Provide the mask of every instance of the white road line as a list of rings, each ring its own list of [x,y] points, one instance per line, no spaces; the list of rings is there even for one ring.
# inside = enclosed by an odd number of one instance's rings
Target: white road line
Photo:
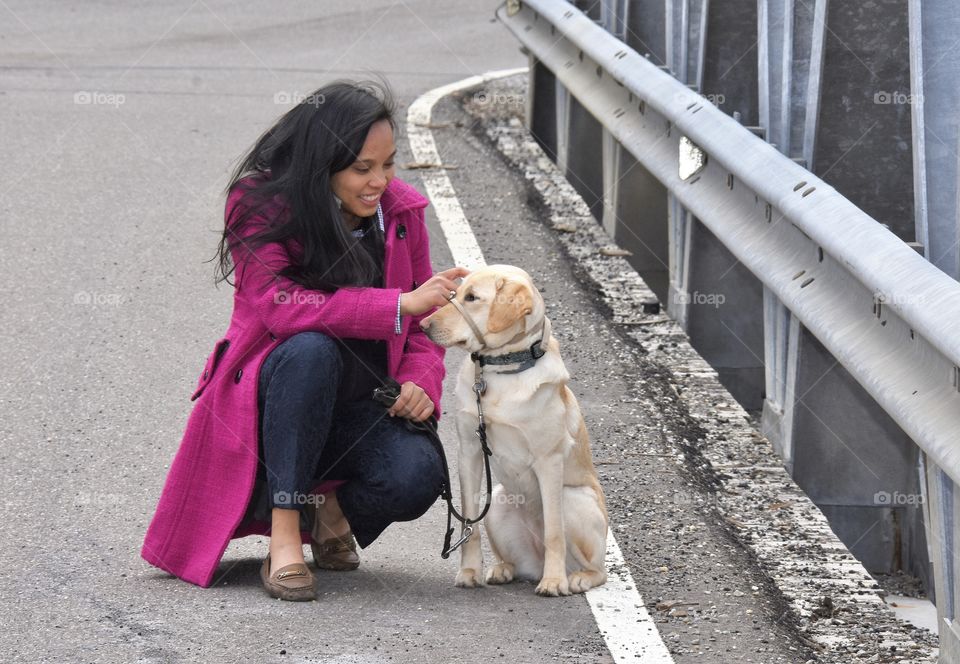
[[[606,561],[608,576],[607,583],[586,593],[589,605],[610,652],[616,662],[642,662],[646,664],[669,664],[673,660],[645,606],[612,532],[608,530]],[[423,182],[453,256],[454,263],[472,270],[486,265],[480,248],[460,205],[452,185],[444,168],[426,169],[422,172]],[[407,131],[414,160],[418,162],[440,164],[440,159],[430,127],[432,109],[438,100],[453,92],[471,88],[495,79],[527,71],[522,68],[491,72],[459,81],[427,92],[412,103],[407,113]]]

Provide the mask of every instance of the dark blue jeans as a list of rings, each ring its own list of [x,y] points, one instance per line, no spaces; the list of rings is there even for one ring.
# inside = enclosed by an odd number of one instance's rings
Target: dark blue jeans
[[[259,379],[260,445],[261,464],[258,474],[262,506],[304,510],[311,489],[324,480],[346,480],[336,491],[337,499],[360,547],[368,546],[393,522],[414,520],[426,512],[440,494],[443,475],[442,460],[426,435],[408,429],[402,418],[388,416],[384,407],[369,398],[345,401],[337,398],[349,377],[342,376],[344,361],[340,354],[348,351],[331,338],[318,332],[303,332],[285,340],[272,350],[261,367]]]

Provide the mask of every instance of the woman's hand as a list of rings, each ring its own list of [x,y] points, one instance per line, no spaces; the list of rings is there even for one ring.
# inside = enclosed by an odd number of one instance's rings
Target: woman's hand
[[[400,298],[400,315],[419,315],[437,307],[444,306],[450,299],[450,293],[457,291],[458,285],[452,280],[466,276],[470,273],[466,268],[455,267],[436,274],[414,291],[402,294]]]
[[[426,420],[434,411],[434,404],[422,388],[412,382],[408,381],[402,384],[399,397],[387,411],[390,416],[400,416],[418,422]]]

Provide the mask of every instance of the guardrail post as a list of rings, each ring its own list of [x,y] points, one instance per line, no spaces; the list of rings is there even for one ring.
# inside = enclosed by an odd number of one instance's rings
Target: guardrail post
[[[926,580],[928,576],[926,544],[922,527],[922,501],[918,475],[918,447],[833,357],[811,333],[800,325],[795,345],[789,349],[796,366],[792,398],[786,405],[792,426],[788,433],[793,460],[792,474],[798,484],[826,515],[832,528],[859,560],[872,572],[889,573],[904,569]]]
[[[696,89],[702,89],[704,77],[704,58],[707,30],[709,0],[666,0],[665,7],[666,38],[665,49],[667,64],[678,80]]]
[[[924,247],[925,256],[935,265],[955,279],[960,279],[960,223],[958,219],[957,185],[958,181],[958,129],[957,110],[960,106],[960,52],[956,48],[955,38],[960,32],[960,17],[954,0],[909,0],[911,72],[909,102],[912,109],[916,240]]]
[[[957,218],[958,130],[956,110],[960,104],[960,57],[954,41],[960,26],[955,3],[949,0],[909,0],[910,37],[910,98],[913,122],[913,154],[916,238],[928,260],[955,279],[960,279],[960,223]],[[960,661],[960,627],[957,604],[960,599],[960,558],[956,549],[960,536],[960,492],[947,474],[924,455],[926,474],[926,513],[929,537],[928,548],[936,590],[937,617],[939,624],[941,660],[951,662]],[[960,390],[960,370],[955,369],[955,386]]]
[[[570,0],[572,4],[590,18],[599,23],[602,19],[602,11],[601,0]]]
[[[664,186],[605,130],[604,132],[604,190],[603,225],[619,246],[631,252],[627,259],[662,302],[667,302],[669,285],[668,194]]]
[[[757,0],[716,0],[708,4],[705,22],[705,42],[701,54],[702,63],[697,65],[703,70],[699,91],[711,102],[729,115],[739,114],[741,122],[747,126],[756,126],[758,122],[758,63],[754,48],[758,34],[758,15]],[[696,82],[680,80],[685,83]]]
[[[764,390],[763,344],[763,306],[762,285],[697,218],[690,216],[686,292],[677,296],[686,308],[685,329],[693,346],[718,372],[721,382],[746,409],[756,411],[762,409]]]
[[[694,347],[717,371],[725,387],[748,410],[762,409],[764,391],[763,344],[763,300],[761,284],[699,220],[678,210],[674,215],[673,239],[679,250],[672,255],[684,262],[675,270],[674,289],[667,307],[685,329]],[[731,43],[747,43],[756,33],[756,0],[732,0],[709,3],[705,0],[666,0],[668,66],[683,83],[699,88],[708,101],[730,113],[736,111],[750,124],[755,124],[757,115],[756,58],[745,57],[727,47]]]
[[[625,26],[626,34],[625,43],[631,48],[648,59],[657,66],[666,66],[667,62],[666,40],[664,27],[665,23],[665,0],[629,0],[626,10],[626,17]]]
[[[927,467],[926,476],[930,530],[937,535],[930,545],[933,562],[933,572],[937,594],[936,602],[939,626],[941,662],[960,662],[960,628],[957,601],[960,596],[960,572],[957,553],[959,534],[957,525],[960,514],[960,492],[950,478],[940,469],[930,463]]]
[[[872,572],[888,572],[903,568],[930,582],[917,471],[918,451],[915,444],[771,293],[764,302],[766,387],[762,426],[797,481],[825,513],[838,535]],[[892,102],[907,68],[891,66],[902,54],[878,48],[879,38],[865,36],[863,24],[877,25],[885,44],[905,42],[904,8],[888,2],[866,14],[844,3],[796,3],[792,0],[758,0],[759,30],[759,116],[769,141],[787,156],[810,164],[848,197],[865,208],[897,209],[904,206],[900,191],[907,181],[891,172],[894,163],[903,163],[902,145],[891,146],[889,133],[872,133],[882,125],[895,134],[904,127],[905,118],[888,112],[886,93]],[[877,94],[865,83],[877,69],[885,72]],[[900,228],[900,237],[909,241],[913,237]],[[861,77],[853,74],[856,67],[863,69]]]
[[[816,146],[809,168],[875,219],[886,225],[905,242],[915,241],[913,178],[911,156],[911,126],[909,52],[907,4],[901,0],[876,0],[870,3],[828,2],[825,10],[827,34],[824,44],[824,56]]]
[[[604,186],[603,167],[603,127],[583,106],[580,102],[561,85],[557,83],[557,164],[573,187],[577,190],[598,222],[602,222],[603,216]]]
[[[526,123],[532,136],[550,159],[557,161],[558,144],[557,85],[555,75],[531,54],[529,58],[528,91],[526,102]]]

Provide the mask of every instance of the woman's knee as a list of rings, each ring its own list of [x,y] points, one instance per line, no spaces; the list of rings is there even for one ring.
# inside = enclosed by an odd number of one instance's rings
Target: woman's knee
[[[331,338],[319,332],[302,332],[288,338],[275,347],[266,358],[260,369],[258,392],[258,408],[262,414],[272,397],[283,410],[295,409],[297,403],[307,404],[328,403],[331,407],[335,401],[342,367],[342,361],[336,342]]]
[[[284,340],[272,350],[268,359],[282,364],[289,370],[310,374],[311,376],[338,374],[342,366],[342,361],[339,349],[335,340],[331,337],[317,331],[305,331],[294,335]]]
[[[336,340],[332,337],[317,331],[304,331],[291,336],[279,344],[277,348],[285,355],[295,357],[298,361],[323,363],[332,361],[334,358],[339,364],[340,360],[340,353]]]
[[[385,483],[387,504],[391,506],[391,515],[395,521],[407,521],[415,519],[424,514],[436,500],[440,493],[444,477],[444,469],[442,459],[437,451],[425,436],[418,435],[405,442],[406,449],[402,461],[392,464]]]

